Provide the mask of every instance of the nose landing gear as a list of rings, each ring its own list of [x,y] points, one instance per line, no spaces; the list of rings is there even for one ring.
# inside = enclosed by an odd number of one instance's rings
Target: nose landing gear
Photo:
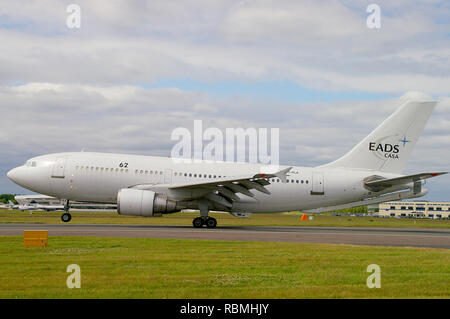
[[[64,222],[70,222],[71,218],[72,218],[70,213],[69,212],[70,205],[69,204],[69,200],[66,200],[64,206],[64,211],[66,211],[62,214],[61,219]]]

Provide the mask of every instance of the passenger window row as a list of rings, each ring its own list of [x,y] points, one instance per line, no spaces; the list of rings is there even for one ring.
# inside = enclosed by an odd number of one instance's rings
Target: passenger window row
[[[304,184],[304,183],[308,184],[310,182],[307,180],[301,180],[287,179],[286,182],[289,183],[295,183],[300,184],[298,183]],[[280,182],[280,179],[276,178],[278,179],[273,178],[269,180],[273,183],[276,182]]]
[[[106,168],[102,167],[86,166],[76,166],[76,170],[92,171],[109,172],[127,173],[128,171],[128,169],[118,168]]]
[[[218,175],[206,174],[189,173],[175,172],[174,175],[175,176],[193,177],[204,178],[208,178],[212,179],[219,178],[223,178],[227,176]]]
[[[109,172],[126,173],[130,170],[122,168],[109,168],[89,166],[76,166],[76,170],[92,171]],[[178,172],[174,172],[174,176],[186,177],[203,178],[215,179],[218,178],[224,178],[227,176],[208,174],[186,173]],[[151,175],[163,175],[163,171],[151,170],[136,169],[134,174]],[[307,184],[310,182],[307,180],[301,180],[287,179],[286,182],[288,183]],[[281,182],[281,180],[277,178],[270,178],[270,182],[274,183],[277,182]]]
[[[150,170],[135,170],[135,174],[139,174],[152,175],[163,175],[163,171],[158,171],[154,170],[156,171]]]
[[[227,176],[207,174],[187,173],[178,172],[174,172],[173,175],[175,176],[179,176],[201,178],[220,178],[225,177]],[[135,174],[154,175],[163,175],[163,171],[143,170],[135,170]]]

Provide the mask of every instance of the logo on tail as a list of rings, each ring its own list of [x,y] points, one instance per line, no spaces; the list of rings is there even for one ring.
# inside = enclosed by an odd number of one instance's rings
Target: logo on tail
[[[408,140],[407,139],[405,135],[402,140],[400,140],[398,141],[403,143],[403,147],[404,147],[407,145],[405,144],[412,141]]]
[[[379,139],[375,142],[369,142],[369,151],[373,152],[374,156],[378,157],[377,158],[385,160],[390,158],[395,159],[399,159],[398,153],[400,152],[400,145],[398,144],[384,143],[380,143],[383,141],[394,136],[399,136],[397,135],[388,135],[390,136],[386,136]],[[407,140],[405,136],[403,140]]]

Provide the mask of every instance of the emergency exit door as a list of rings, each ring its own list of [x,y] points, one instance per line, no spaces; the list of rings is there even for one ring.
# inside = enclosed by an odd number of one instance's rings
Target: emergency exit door
[[[314,172],[312,176],[312,186],[311,195],[324,195],[324,176],[322,172]]]

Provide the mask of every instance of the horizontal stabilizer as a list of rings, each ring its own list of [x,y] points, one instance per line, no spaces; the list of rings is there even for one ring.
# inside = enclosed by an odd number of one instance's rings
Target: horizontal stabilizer
[[[379,179],[375,179],[376,177],[366,179],[364,183],[366,187],[374,191],[378,191],[392,187],[398,185],[413,183],[418,181],[445,174],[448,172],[438,172],[436,173],[421,173],[417,174],[398,177],[385,179],[386,178],[379,177]]]
[[[365,206],[373,204],[397,200],[402,200],[412,198],[422,197],[428,193],[428,190],[424,189],[419,193],[417,193],[412,190],[405,191],[386,194],[372,198],[358,201],[340,205],[321,207],[320,208],[304,210],[304,212],[313,213],[320,213],[332,211],[336,210],[347,209],[355,207]]]

